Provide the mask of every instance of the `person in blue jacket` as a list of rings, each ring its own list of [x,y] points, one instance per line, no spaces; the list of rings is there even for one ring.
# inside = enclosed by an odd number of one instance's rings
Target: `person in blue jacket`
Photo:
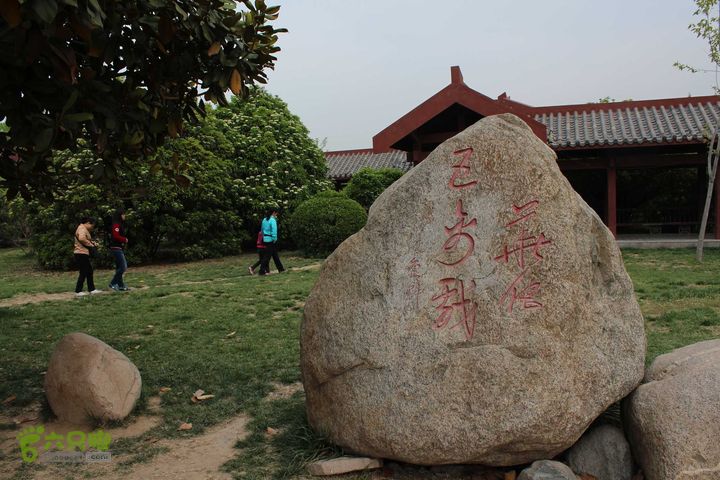
[[[261,229],[263,236],[263,243],[266,245],[264,258],[261,264],[259,275],[265,275],[270,273],[269,266],[270,258],[272,258],[279,273],[281,273],[285,270],[279,257],[277,250],[278,233],[277,222],[278,211],[275,209],[268,211],[265,217],[262,221]]]

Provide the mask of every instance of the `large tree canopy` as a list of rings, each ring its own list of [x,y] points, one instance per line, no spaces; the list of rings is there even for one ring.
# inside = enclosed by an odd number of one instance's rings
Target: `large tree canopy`
[[[228,89],[242,96],[253,82],[266,83],[263,69],[274,67],[277,35],[284,31],[268,24],[277,18],[279,7],[268,7],[263,0],[243,0],[244,11],[235,11],[235,1],[209,0],[42,0],[0,0],[0,120],[7,124],[9,131],[0,134],[0,176],[11,195],[48,191],[56,175],[49,157],[52,149],[74,148],[82,137],[104,161],[93,172],[93,177],[112,176],[124,160],[150,154],[168,136],[175,137],[181,132],[184,121],[194,121],[205,114],[205,101],[227,104],[225,93]]]

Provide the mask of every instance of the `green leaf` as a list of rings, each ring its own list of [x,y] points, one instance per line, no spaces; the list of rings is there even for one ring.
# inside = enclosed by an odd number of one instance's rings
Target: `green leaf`
[[[92,113],[86,112],[78,113],[69,114],[64,116],[64,120],[71,122],[82,122],[91,120],[95,117]]]
[[[160,17],[153,15],[145,15],[138,19],[138,22],[145,25],[150,27],[157,32],[159,28]]]
[[[184,20],[186,20],[188,17],[189,16],[187,12],[181,8],[179,4],[177,2],[173,2],[174,5],[177,12],[181,14]]]
[[[182,175],[177,175],[175,176],[175,180],[177,184],[184,188],[187,188],[191,186],[193,181],[194,181],[194,178],[186,174],[180,174]]]
[[[222,22],[226,27],[230,28],[234,26],[243,18],[243,14],[241,13],[237,13],[237,14],[226,17],[222,20]]]
[[[76,89],[72,91],[72,92],[66,103],[64,105],[61,112],[61,116],[65,115],[66,112],[74,105],[77,100],[79,96],[79,91]]]
[[[53,138],[54,132],[54,128],[47,128],[42,130],[35,138],[34,145],[36,151],[44,151],[48,149],[50,145]]]
[[[31,8],[40,19],[44,23],[48,24],[52,23],[56,16],[58,12],[58,6],[55,0],[31,0]]]

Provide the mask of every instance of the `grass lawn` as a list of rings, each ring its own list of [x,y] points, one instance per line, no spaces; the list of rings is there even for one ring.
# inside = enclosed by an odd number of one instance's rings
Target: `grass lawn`
[[[679,249],[677,250],[624,250],[623,256],[627,270],[633,280],[637,297],[644,315],[648,342],[647,365],[658,355],[680,347],[700,341],[720,337],[720,251],[716,249],[706,249],[703,264],[695,262],[695,250]]]
[[[113,454],[123,454],[125,465],[146,460],[154,453],[146,447],[148,439],[198,435],[211,426],[242,412],[251,416],[249,437],[238,446],[237,456],[223,467],[242,479],[288,478],[298,475],[309,458],[332,450],[324,441],[313,434],[306,425],[302,392],[287,398],[266,399],[276,384],[292,384],[300,380],[298,334],[304,301],[317,276],[320,259],[307,259],[285,255],[283,260],[292,272],[263,278],[249,276],[246,267],[256,259],[250,255],[200,262],[136,268],[128,271],[127,283],[138,289],[128,294],[111,294],[64,301],[48,301],[16,307],[0,307],[0,401],[15,394],[18,398],[8,407],[0,407],[9,418],[43,398],[42,377],[54,344],[65,334],[79,330],[95,336],[126,354],[141,370],[144,390],[135,416],[146,411],[149,398],[156,395],[161,387],[172,388],[162,396],[162,423],[139,438],[112,443]],[[697,264],[691,250],[627,250],[624,257],[646,319],[648,338],[648,363],[659,354],[693,342],[717,337],[720,331],[720,251],[708,250],[704,264]],[[17,249],[0,250],[0,301],[22,295],[65,292],[73,289],[76,272],[56,273],[41,272]],[[210,401],[195,405],[188,401],[197,388],[216,396]],[[96,271],[96,284],[104,289],[113,272]],[[36,465],[21,468],[15,478],[31,478]],[[191,422],[194,428],[187,433],[176,430],[180,422]],[[265,434],[267,427],[282,427],[273,437]]]

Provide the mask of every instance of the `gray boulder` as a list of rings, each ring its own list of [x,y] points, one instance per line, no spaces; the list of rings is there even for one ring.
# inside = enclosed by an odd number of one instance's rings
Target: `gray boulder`
[[[720,384],[720,340],[710,340],[684,347],[656,358],[647,371],[643,382],[625,402],[626,429],[637,461],[640,465],[647,480],[720,480]]]
[[[49,405],[56,416],[61,420],[81,424],[97,421],[103,422],[123,420],[132,411],[141,393],[141,378],[137,367],[123,354],[96,338],[83,333],[72,333],[63,337],[56,346],[51,356],[45,377],[45,392]]]
[[[326,261],[305,306],[301,334],[301,364],[310,425],[340,446],[364,455],[426,465],[457,464],[515,465],[552,457],[573,445],[593,420],[611,404],[627,395],[641,380],[644,367],[645,335],[640,310],[614,238],[596,215],[573,190],[557,167],[555,154],[515,115],[489,116],[442,144],[426,159],[391,186],[372,205],[366,226],[339,246]]]
[[[520,473],[518,480],[577,480],[576,476],[568,466],[560,462],[547,460],[535,461],[531,466]]]
[[[631,480],[634,472],[634,467],[630,446],[621,428],[607,423],[593,428],[586,432],[576,444],[569,450],[567,458],[568,464],[574,472],[591,474],[598,480]]]

